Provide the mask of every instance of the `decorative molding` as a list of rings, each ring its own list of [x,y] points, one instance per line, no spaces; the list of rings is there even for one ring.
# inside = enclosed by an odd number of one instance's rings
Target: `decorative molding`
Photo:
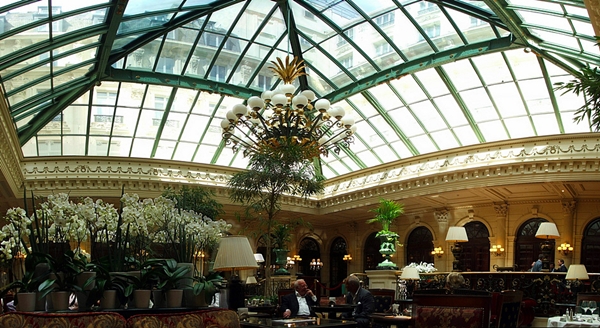
[[[0,142],[0,173],[7,182],[13,194],[19,194],[25,180],[24,176],[21,172],[21,166],[20,162],[22,158],[22,153],[12,119],[9,114],[8,105],[3,93],[0,92],[0,139],[4,142]],[[0,181],[3,179],[0,175]]]
[[[569,200],[571,201],[563,201],[561,202],[563,211],[565,215],[572,215],[575,211],[577,202],[573,200]]]
[[[444,208],[440,209],[436,209],[434,212],[434,216],[438,223],[448,222],[448,221],[450,214],[449,210],[447,208]]]
[[[497,217],[506,217],[508,213],[509,205],[506,203],[502,203],[498,204],[494,204],[493,206]]]

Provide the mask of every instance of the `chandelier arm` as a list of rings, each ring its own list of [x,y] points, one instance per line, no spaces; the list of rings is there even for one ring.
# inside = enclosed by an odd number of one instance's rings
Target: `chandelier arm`
[[[237,121],[240,122],[248,128],[248,131],[252,132],[252,135],[258,139],[260,138],[260,136],[255,127],[253,127],[252,123],[248,122],[248,120],[244,120],[240,119]],[[236,124],[235,127],[239,131],[254,143],[258,142],[255,140],[247,133]],[[242,140],[239,138],[238,138],[238,139]]]
[[[318,126],[318,122],[321,121],[325,122],[325,120],[322,120],[323,114],[324,113],[319,113],[319,115],[314,118],[314,122],[312,119],[312,125],[310,131],[309,129],[309,133],[311,136]],[[316,136],[318,136],[317,140],[324,135],[322,134],[318,135]]]

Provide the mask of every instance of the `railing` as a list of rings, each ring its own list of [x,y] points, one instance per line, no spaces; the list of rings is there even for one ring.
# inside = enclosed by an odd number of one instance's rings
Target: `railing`
[[[600,274],[589,274],[589,280],[572,282],[564,280],[566,273],[533,272],[462,272],[466,284],[470,289],[492,292],[499,292],[512,289],[524,291],[523,299],[533,299],[536,303],[534,310],[536,316],[551,316],[560,315],[561,308],[555,304],[576,303],[576,293],[583,292],[591,292],[600,293]],[[448,273],[440,273],[421,274],[421,280],[417,282],[416,289],[435,289],[444,288]],[[399,284],[396,284],[396,298],[400,297]]]

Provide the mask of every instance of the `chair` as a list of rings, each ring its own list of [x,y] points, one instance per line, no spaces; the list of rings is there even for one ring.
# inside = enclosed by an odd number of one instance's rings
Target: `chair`
[[[496,327],[501,328],[519,327],[519,322],[521,310],[521,305],[523,298],[523,292],[519,290],[507,290],[501,292],[499,299],[498,323]]]
[[[374,298],[375,302],[375,310],[374,312],[378,313],[382,313],[389,312],[392,304],[395,298],[395,290],[389,289],[369,289]]]
[[[577,294],[577,298],[576,303],[578,306],[581,302],[582,301],[586,300],[587,301],[595,301],[598,303],[600,303],[600,294],[594,293],[581,293],[581,292]]]
[[[282,299],[285,296],[291,294],[295,292],[295,290],[291,288],[282,288],[277,291],[278,301],[277,307],[276,312],[275,310],[277,316],[279,317],[283,316],[284,309],[281,309]]]
[[[490,318],[491,302],[492,298],[491,294],[485,295],[454,295],[418,294],[413,294],[413,315],[415,328],[452,326],[468,328],[476,328],[489,326]]]

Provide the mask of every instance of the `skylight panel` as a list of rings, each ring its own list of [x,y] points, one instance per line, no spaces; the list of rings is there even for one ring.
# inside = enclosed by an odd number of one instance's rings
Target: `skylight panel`
[[[484,137],[486,142],[490,142],[504,140],[509,138],[504,127],[501,121],[495,120],[495,121],[479,123],[478,125],[480,130]]]
[[[514,117],[510,118],[504,119],[504,123],[512,139],[517,138],[530,137],[535,135],[532,125],[528,117]]]

